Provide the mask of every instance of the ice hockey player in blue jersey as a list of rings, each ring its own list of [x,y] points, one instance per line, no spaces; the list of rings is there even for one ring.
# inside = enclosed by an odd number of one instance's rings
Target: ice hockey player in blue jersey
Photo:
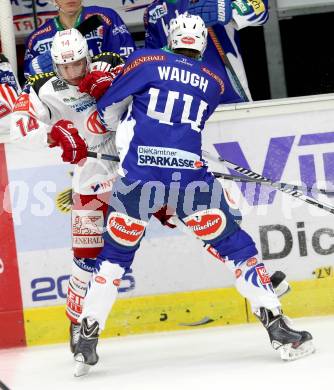
[[[204,59],[207,63],[216,67],[223,67],[222,50],[226,55],[246,95],[246,100],[240,92],[242,101],[247,100],[251,100],[251,94],[248,86],[247,79],[240,50],[239,35],[238,30],[250,26],[259,26],[264,24],[268,18],[268,0],[182,0],[154,0],[146,9],[144,13],[144,23],[146,32],[145,41],[145,47],[150,48],[160,48],[166,45],[169,21],[178,15],[187,11],[192,14],[199,15],[205,22],[207,27],[210,26],[207,48],[204,54]],[[240,91],[233,75],[229,73],[230,79],[236,90]],[[223,95],[221,103],[225,103]]]
[[[79,26],[84,21],[94,15],[99,16],[103,22],[102,28],[98,28],[86,34],[85,37],[88,43],[89,53],[92,57],[102,52],[113,52],[119,54],[125,59],[129,54],[135,50],[135,44],[125,24],[118,14],[113,9],[104,7],[92,6],[86,7],[82,6],[82,0],[54,0],[54,5],[59,9],[59,16],[49,20],[30,34],[25,43],[26,49],[24,63],[24,69],[25,75],[52,71],[52,60],[50,55],[49,55],[53,39],[57,31]],[[35,58],[35,62],[33,68],[30,67],[31,63]],[[49,54],[41,56],[37,61],[37,56],[45,53]]]
[[[292,360],[308,355],[314,351],[311,334],[306,331],[296,331],[290,328],[287,323],[265,267],[258,254],[254,241],[239,225],[240,215],[226,196],[222,186],[207,169],[201,150],[201,133],[207,120],[219,103],[221,95],[225,93],[225,75],[200,59],[207,43],[207,30],[202,19],[198,16],[182,14],[170,22],[168,49],[147,49],[139,50],[130,56],[123,71],[97,103],[98,111],[107,129],[114,132],[117,128],[116,143],[120,153],[120,163],[119,176],[114,184],[105,226],[104,246],[97,259],[96,266],[79,321],[81,325],[80,336],[75,352],[76,367],[75,376],[87,374],[90,367],[98,362],[96,350],[99,334],[104,328],[108,314],[116,299],[121,277],[131,265],[151,216],[164,205],[172,206],[177,215],[194,234],[213,247],[225,261],[226,266],[236,275],[235,284],[240,294],[249,300],[254,313],[264,325],[269,335],[272,346],[280,352],[282,360]]]

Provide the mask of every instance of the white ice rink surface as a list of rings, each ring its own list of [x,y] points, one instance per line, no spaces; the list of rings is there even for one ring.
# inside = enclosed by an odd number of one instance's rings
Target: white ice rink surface
[[[293,362],[283,362],[270,345],[264,328],[258,324],[196,329],[192,331],[173,332],[106,339],[101,339],[98,348],[100,362],[92,369],[87,377],[73,378],[73,361],[67,345],[62,345],[0,350],[0,380],[12,390],[49,389],[65,390],[83,389],[148,390],[188,390],[234,389],[238,390],[265,389],[334,389],[334,317],[318,317],[310,319],[300,319],[294,321],[295,328],[309,330],[313,335],[317,350],[315,354]]]

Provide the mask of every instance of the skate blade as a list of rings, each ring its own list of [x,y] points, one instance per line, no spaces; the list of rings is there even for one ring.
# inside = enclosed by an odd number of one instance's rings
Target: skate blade
[[[280,352],[281,358],[284,361],[291,361],[299,359],[310,355],[315,352],[315,348],[311,339],[301,345],[297,348],[293,348],[291,344],[284,345],[280,348]]]
[[[84,357],[81,355],[83,354],[77,354],[79,355],[75,356],[75,363],[74,376],[77,377],[87,375],[91,367],[91,365],[85,364],[83,360],[84,360]]]

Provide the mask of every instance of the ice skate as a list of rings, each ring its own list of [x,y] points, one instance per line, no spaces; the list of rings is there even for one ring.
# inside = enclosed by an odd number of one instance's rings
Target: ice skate
[[[74,376],[78,377],[79,376],[86,375],[89,371],[90,367],[94,365],[98,362],[99,358],[96,352],[99,334],[99,325],[97,321],[91,321],[84,317],[81,327],[80,331],[79,340],[75,348],[74,358],[76,362]]]
[[[258,317],[268,332],[271,343],[274,349],[279,351],[282,360],[287,361],[295,360],[309,355],[315,352],[315,348],[312,341],[313,337],[308,331],[297,331],[290,328],[287,324],[288,320],[283,316],[281,312],[278,315],[274,316],[272,312],[265,308],[261,307],[255,315]]]
[[[79,340],[80,334],[80,324],[76,324],[72,322],[71,321],[70,328],[70,349],[73,354],[75,352],[75,348]]]

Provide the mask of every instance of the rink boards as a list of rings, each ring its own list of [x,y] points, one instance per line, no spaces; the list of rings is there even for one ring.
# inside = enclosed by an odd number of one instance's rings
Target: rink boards
[[[10,193],[12,213],[2,213],[0,221],[2,251],[0,273],[0,321],[6,319],[6,337],[0,336],[0,348],[15,345],[31,345],[65,341],[67,337],[68,325],[64,312],[66,288],[71,266],[70,235],[70,215],[61,211],[57,206],[56,198],[71,186],[71,166],[61,164],[59,154],[46,148],[34,151],[11,145],[6,147],[6,161],[10,186],[5,195]],[[109,336],[240,323],[254,321],[246,301],[233,288],[233,277],[221,262],[206,253],[199,241],[181,231],[163,228],[153,219],[130,272],[126,274],[121,284],[119,299],[108,322],[104,336]],[[303,182],[310,187],[315,183],[320,187],[327,188],[325,181],[334,182],[334,94],[301,99],[289,99],[238,105],[217,110],[203,133],[203,149],[216,156],[222,155],[227,159],[276,180],[291,183]],[[334,230],[332,215],[266,187],[247,186],[226,182],[236,203],[240,205],[244,217],[243,226],[253,237],[270,272],[280,269],[286,273],[294,289],[282,302],[286,313],[291,316],[324,315],[334,313],[334,280],[333,276]],[[210,163],[212,170],[228,172],[221,163]],[[316,198],[331,204],[333,199],[320,195]],[[1,170],[5,169],[4,152],[1,156]],[[1,174],[1,192],[7,187]]]

